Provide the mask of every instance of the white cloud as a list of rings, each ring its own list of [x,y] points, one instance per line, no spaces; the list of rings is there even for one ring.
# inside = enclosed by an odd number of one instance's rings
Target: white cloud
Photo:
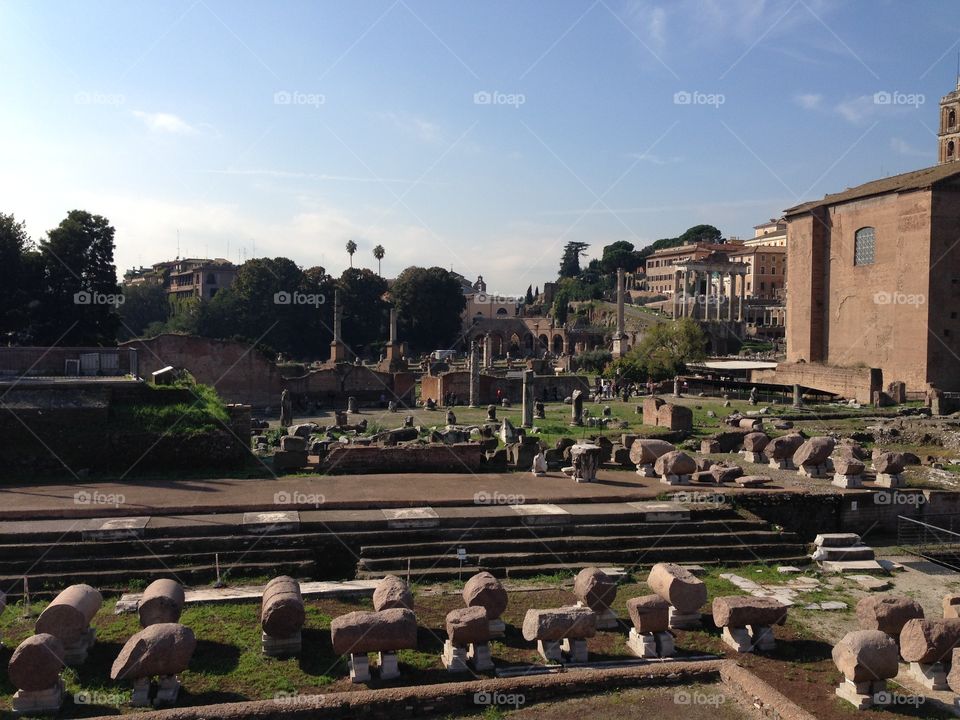
[[[910,157],[931,157],[935,154],[931,151],[925,151],[915,147],[899,137],[892,137],[890,143],[891,149],[898,154]]]
[[[430,121],[413,115],[390,112],[379,113],[380,118],[391,123],[400,131],[425,143],[433,143],[443,140],[444,136],[440,126]]]
[[[660,166],[682,162],[682,158],[678,156],[663,156],[649,152],[643,153],[632,153],[628,155],[629,158],[646,162]]]
[[[874,101],[874,95],[863,95],[851,99],[845,100],[837,104],[835,108],[836,112],[847,121],[853,124],[862,124],[871,118],[877,111],[879,106]]]
[[[794,101],[797,105],[806,110],[813,110],[818,109],[822,106],[823,97],[822,95],[813,93],[802,93],[794,96]]]
[[[198,133],[198,129],[194,127],[175,114],[161,112],[153,113],[135,110],[131,113],[143,122],[148,129],[154,132],[185,135],[190,135]]]

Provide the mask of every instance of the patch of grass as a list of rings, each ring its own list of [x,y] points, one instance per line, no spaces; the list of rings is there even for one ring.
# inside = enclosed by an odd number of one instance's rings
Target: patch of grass
[[[195,435],[223,429],[223,425],[229,422],[229,416],[222,400],[213,388],[205,385],[194,385],[189,388],[194,400],[187,402],[162,402],[162,395],[156,398],[157,402],[149,402],[130,404],[119,404],[112,407],[110,422],[114,429],[124,431],[178,435]],[[152,388],[150,392],[159,393],[170,392],[168,388]]]

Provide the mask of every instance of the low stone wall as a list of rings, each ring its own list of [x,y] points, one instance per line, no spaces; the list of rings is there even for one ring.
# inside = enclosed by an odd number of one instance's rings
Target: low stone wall
[[[93,374],[100,375],[117,375],[128,374],[137,370],[137,360],[136,353],[132,354],[128,348],[90,347],[43,347],[25,346],[23,347],[0,347],[0,376],[65,376],[66,360],[79,360],[81,355],[96,354],[103,356],[116,356],[118,368]]]
[[[830,393],[846,398],[853,398],[864,404],[870,404],[873,399],[873,392],[884,390],[881,370],[877,368],[844,368],[825,365],[818,363],[779,363],[776,369],[763,369],[750,371],[751,382],[779,384],[788,386],[797,385]]]
[[[469,402],[469,373],[463,369],[435,375],[422,375],[420,399],[431,398],[441,404],[447,393],[455,393],[460,403],[465,404]],[[579,375],[539,375],[534,377],[534,390],[536,399],[547,401],[561,401],[577,389],[587,392],[592,388],[588,377]],[[485,405],[498,403],[497,391],[501,390],[502,396],[514,403],[522,403],[522,378],[507,378],[481,373],[479,385],[479,404]]]
[[[486,471],[481,446],[477,443],[462,443],[449,445],[441,444],[397,446],[391,447],[348,445],[334,445],[321,462],[317,472],[324,474],[436,473],[474,473]]]

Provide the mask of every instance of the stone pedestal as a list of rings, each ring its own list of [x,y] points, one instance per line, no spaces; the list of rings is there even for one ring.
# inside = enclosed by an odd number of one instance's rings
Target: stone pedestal
[[[177,700],[181,684],[178,677],[174,675],[168,675],[158,677],[157,691],[153,701],[154,707],[158,707],[175,705]]]
[[[653,464],[643,464],[637,466],[636,472],[640,477],[654,478],[658,477]]]
[[[502,638],[505,634],[505,624],[503,620],[499,618],[489,620],[489,630],[491,638]]]
[[[395,652],[384,652],[378,653],[378,659],[379,675],[381,680],[388,680],[400,677],[397,655]]]
[[[491,655],[490,648],[488,643],[476,643],[470,645],[467,654],[468,661],[476,672],[481,672],[493,670],[494,666]]]
[[[797,473],[802,476],[817,479],[824,479],[829,477],[827,465],[801,465]]]
[[[748,630],[754,649],[762,651],[770,651],[774,650],[776,646],[774,633],[770,626],[748,626]]]
[[[925,687],[931,690],[945,690],[949,689],[946,677],[947,673],[942,663],[924,664],[914,662],[910,662],[909,669],[911,677]]]
[[[565,660],[570,664],[585,663],[588,661],[587,641],[584,639],[576,639],[566,638],[562,641],[561,648]]]
[[[58,678],[57,683],[49,689],[38,691],[32,691],[18,690],[12,697],[12,711],[19,715],[23,714],[34,715],[50,713],[55,713],[61,710],[64,698],[64,687],[62,679]]]
[[[875,483],[878,487],[893,488],[897,488],[905,486],[905,481],[902,474],[897,474],[877,473]]]
[[[445,669],[451,673],[457,673],[468,672],[469,668],[467,664],[468,658],[467,648],[456,646],[455,647],[449,639],[445,641],[443,652],[441,656]]]
[[[368,683],[371,678],[369,667],[369,660],[367,654],[356,654],[352,653],[349,658],[348,663],[350,679],[354,683]]]
[[[745,451],[744,455],[744,459],[749,462],[754,463],[763,463],[768,462],[765,453],[761,452],[757,452]]]
[[[886,680],[855,682],[845,680],[836,690],[836,695],[852,704],[858,710],[865,710],[875,705],[882,705],[884,700],[889,700],[890,694],[886,692]]]
[[[76,643],[69,645],[64,645],[65,654],[64,657],[64,664],[71,667],[75,667],[80,665],[86,660],[89,648],[95,643],[96,628],[88,627],[80,637]]]
[[[739,653],[745,653],[750,652],[753,646],[749,631],[744,627],[737,628],[723,627],[721,635],[723,642]]]
[[[138,678],[133,681],[133,692],[130,693],[130,705],[134,707],[148,707],[150,704],[150,678],[147,677],[143,678]]]
[[[669,627],[675,629],[699,629],[701,626],[701,615],[699,611],[691,613],[680,613],[672,605],[669,609]]]
[[[858,488],[862,488],[862,475],[843,475],[839,473],[835,473],[833,478],[832,485],[845,489]]]
[[[300,630],[297,633],[289,637],[283,638],[271,636],[264,632],[261,633],[262,649],[263,654],[272,657],[286,657],[297,655],[301,652],[302,644],[302,636]]]
[[[776,469],[787,470],[794,470],[796,467],[791,458],[784,458],[778,459],[770,458],[769,463],[769,467]]]
[[[597,619],[596,625],[597,629],[615,629],[619,627],[619,625],[616,614],[610,607],[596,613]],[[578,601],[576,604],[577,607],[589,607],[582,601]]]
[[[561,645],[559,641],[548,641],[538,640],[537,645],[538,652],[547,663],[560,663],[563,659]]]
[[[673,635],[668,632],[646,633],[638,633],[635,627],[630,629],[627,645],[629,650],[636,656],[641,658],[672,657],[675,653],[675,645]]]
[[[681,485],[687,485],[691,484],[691,475],[676,475],[670,474],[670,475],[661,475],[660,483],[672,486]]]

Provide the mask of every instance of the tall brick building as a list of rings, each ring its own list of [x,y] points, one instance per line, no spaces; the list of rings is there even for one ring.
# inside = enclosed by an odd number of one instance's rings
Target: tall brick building
[[[882,369],[885,386],[894,381],[905,381],[908,391],[923,391],[929,382],[944,390],[960,392],[960,163],[944,162],[935,166],[871,182],[786,210],[787,239],[790,273],[787,300],[787,362],[817,362],[845,368],[860,366]]]

